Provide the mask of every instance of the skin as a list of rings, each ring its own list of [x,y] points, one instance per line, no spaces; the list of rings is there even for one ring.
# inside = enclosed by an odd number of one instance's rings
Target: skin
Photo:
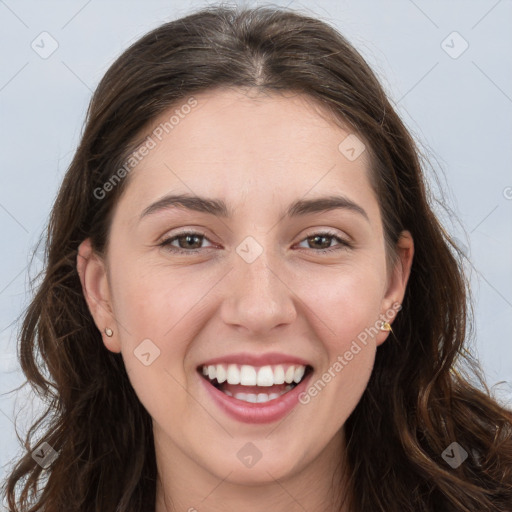
[[[305,358],[315,368],[314,380],[319,379],[362,333],[403,299],[413,257],[413,240],[405,231],[397,244],[397,262],[388,268],[378,199],[370,185],[367,152],[350,162],[337,147],[350,132],[330,121],[312,101],[303,95],[264,95],[242,89],[223,89],[197,95],[198,105],[136,166],[114,211],[107,253],[103,258],[93,252],[88,238],[80,245],[77,263],[85,297],[99,331],[108,326],[114,331],[113,337],[102,336],[107,350],[121,352],[131,382],[141,402],[152,416],[159,476],[156,511],[314,511],[337,510],[333,501],[346,493],[342,483],[331,492],[331,480],[341,481],[345,450],[344,423],[355,408],[369,380],[378,348],[390,333],[379,330],[309,404],[299,404],[280,422],[256,425],[241,423],[222,413],[202,387],[196,367],[210,358],[241,352],[257,354],[276,351]],[[140,218],[146,207],[171,192],[223,199],[233,211],[232,219],[174,207]],[[283,212],[294,200],[315,198],[335,194],[344,195],[364,209],[368,218],[352,210],[339,209],[292,218],[283,217]],[[174,254],[158,243],[182,231],[204,232],[205,238],[172,242],[175,248],[199,247],[199,254]],[[150,338],[161,354],[147,367],[133,353],[142,340]],[[249,235],[263,248],[260,256],[248,264],[235,249]],[[236,454],[249,441],[261,452],[261,459],[251,468],[242,465]],[[352,244],[349,248],[332,237],[315,242],[311,237],[328,229]],[[171,110],[155,120],[154,126],[169,118]],[[318,249],[328,248],[337,249],[325,254]]]

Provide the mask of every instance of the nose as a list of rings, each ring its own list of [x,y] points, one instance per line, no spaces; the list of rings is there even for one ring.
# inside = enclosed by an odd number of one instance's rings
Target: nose
[[[266,248],[255,260],[249,263],[237,255],[233,258],[235,267],[230,274],[229,283],[226,283],[226,296],[221,307],[221,318],[227,325],[243,328],[250,333],[261,337],[269,333],[276,327],[292,323],[297,315],[294,298],[293,283],[287,283],[286,277],[276,259],[269,257],[269,252]]]

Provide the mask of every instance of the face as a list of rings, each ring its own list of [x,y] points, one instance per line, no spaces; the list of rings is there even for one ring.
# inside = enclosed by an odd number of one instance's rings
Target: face
[[[378,345],[384,342],[389,333],[378,329],[381,319],[392,321],[404,293],[412,257],[412,241],[406,232],[400,240],[395,266],[388,268],[379,204],[369,180],[368,151],[361,151],[362,140],[332,122],[306,97],[299,95],[257,95],[239,90],[219,90],[195,96],[197,103],[158,139],[155,129],[168,120],[176,108],[159,117],[148,132],[151,148],[129,175],[129,181],[114,211],[107,253],[103,259],[91,252],[88,239],[81,245],[78,266],[86,299],[100,332],[109,326],[115,334],[103,337],[106,348],[121,353],[131,382],[142,403],[153,419],[156,450],[172,456],[179,464],[239,483],[260,482],[287,477],[339,454],[344,423],[355,408],[370,378]],[[173,202],[171,195],[192,198],[186,205]],[[321,199],[334,199],[333,204],[321,203]]]

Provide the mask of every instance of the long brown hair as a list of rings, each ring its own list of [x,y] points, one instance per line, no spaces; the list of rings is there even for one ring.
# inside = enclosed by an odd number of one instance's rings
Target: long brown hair
[[[94,92],[81,141],[55,200],[47,231],[45,268],[20,329],[19,359],[28,383],[44,398],[48,409],[26,434],[25,452],[4,483],[10,511],[154,512],[157,476],[151,419],[132,388],[120,355],[107,350],[87,308],[76,269],[77,247],[88,236],[97,252],[105,252],[112,211],[128,180],[123,179],[106,193],[98,194],[141,141],[141,133],[158,115],[194,94],[220,87],[254,87],[262,91],[303,92],[367,140],[372,158],[371,177],[380,204],[388,248],[391,253],[401,231],[410,230],[415,242],[415,256],[403,307],[392,327],[395,335],[378,348],[373,374],[359,403],[346,422],[347,453],[351,474],[348,494],[351,512],[512,511],[512,414],[491,396],[478,365],[463,345],[471,333],[471,311],[461,252],[440,225],[431,207],[417,147],[365,61],[335,29],[323,21],[287,9],[264,7],[248,9],[213,6],[160,26],[137,41],[114,62]],[[31,455],[44,441],[59,454],[45,470]],[[468,453],[468,458],[456,468],[448,464],[443,454],[455,442]],[[39,431],[37,443],[31,439]]]

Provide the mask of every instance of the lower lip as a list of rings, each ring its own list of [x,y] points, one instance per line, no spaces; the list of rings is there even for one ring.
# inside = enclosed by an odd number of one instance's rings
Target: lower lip
[[[223,411],[236,420],[241,422],[254,424],[271,423],[279,420],[288,414],[299,402],[298,397],[306,388],[312,374],[310,372],[299,384],[289,391],[277,398],[263,403],[252,403],[243,401],[227,395],[211,384],[199,374],[200,379],[213,400]]]

